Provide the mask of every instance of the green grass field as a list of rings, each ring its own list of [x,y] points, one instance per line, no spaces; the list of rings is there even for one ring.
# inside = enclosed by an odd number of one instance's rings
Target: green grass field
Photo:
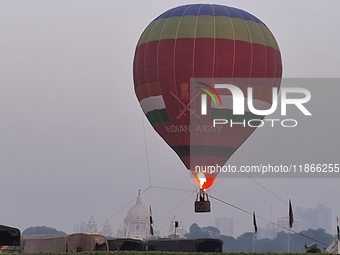
[[[265,253],[249,252],[241,252],[219,253],[197,252],[178,252],[156,251],[111,251],[109,252],[80,252],[76,254],[79,255],[195,255],[193,254],[202,255],[222,254],[235,255],[297,255],[308,254],[306,253],[287,253],[289,252],[281,253],[269,252]],[[64,255],[69,255],[72,253],[31,253],[31,255],[49,255],[53,254]],[[18,255],[21,253],[12,253],[12,255]]]

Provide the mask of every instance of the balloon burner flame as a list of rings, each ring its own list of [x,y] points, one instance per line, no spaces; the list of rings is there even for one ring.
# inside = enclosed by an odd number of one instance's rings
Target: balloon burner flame
[[[204,173],[201,172],[197,174],[197,179],[198,177],[200,183],[199,186],[200,184],[200,189],[202,189],[204,184],[207,180],[204,174]]]

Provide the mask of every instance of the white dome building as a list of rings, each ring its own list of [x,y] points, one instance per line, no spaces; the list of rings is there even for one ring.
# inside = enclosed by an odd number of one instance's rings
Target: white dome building
[[[87,232],[91,234],[98,234],[97,223],[94,217],[92,216],[94,215],[92,215],[88,222],[87,227],[88,227]]]
[[[106,221],[103,227],[103,231],[99,234],[110,237],[112,236],[111,225],[107,222],[109,221]]]
[[[122,226],[118,229],[117,234],[119,238],[127,238],[142,239],[140,240],[146,239],[150,237],[150,213],[148,208],[142,204],[140,194],[137,198],[137,201],[135,205],[128,211],[127,215],[124,220],[124,224],[123,228]]]

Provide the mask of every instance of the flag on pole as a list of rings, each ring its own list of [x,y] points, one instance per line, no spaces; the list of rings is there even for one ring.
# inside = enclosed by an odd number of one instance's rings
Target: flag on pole
[[[154,234],[153,225],[152,213],[151,204],[150,207],[150,233],[153,237]]]
[[[339,222],[339,221],[337,216],[337,237],[339,241],[340,239],[340,235]]]
[[[257,226],[255,212],[253,212],[253,219],[254,231],[255,235],[257,232]]]
[[[289,227],[292,228],[293,226],[294,219],[293,218],[293,212],[290,198],[289,201]]]

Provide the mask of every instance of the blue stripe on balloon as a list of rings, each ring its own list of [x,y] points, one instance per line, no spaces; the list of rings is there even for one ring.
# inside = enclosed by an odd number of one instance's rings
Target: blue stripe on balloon
[[[260,20],[254,16],[247,12],[236,8],[225,6],[220,5],[202,4],[194,4],[190,5],[186,5],[173,8],[165,12],[153,20],[156,20],[174,17],[181,17],[190,15],[197,16],[205,15],[216,16],[224,16],[232,18],[239,18],[245,20],[253,21],[259,23],[266,25]]]

